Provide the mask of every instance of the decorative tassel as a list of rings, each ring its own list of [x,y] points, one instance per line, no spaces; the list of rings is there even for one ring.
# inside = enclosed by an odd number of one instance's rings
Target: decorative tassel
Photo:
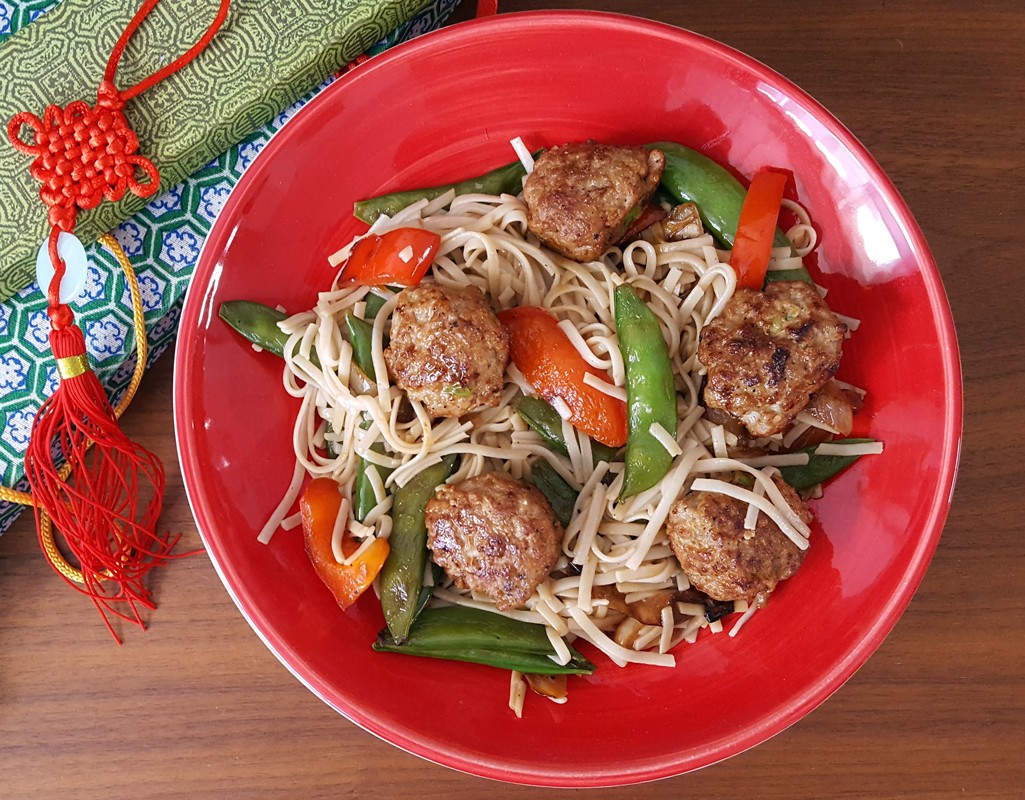
[[[117,637],[108,620],[107,613],[144,627],[138,607],[155,608],[142,579],[148,570],[166,560],[178,539],[155,533],[161,509],[165,482],[163,467],[156,456],[124,435],[102,386],[89,366],[83,334],[76,324],[52,330],[50,339],[61,380],[56,392],[42,405],[34,421],[24,464],[35,502],[36,527],[42,531],[40,516],[44,509],[63,538],[70,553],[78,562],[84,585],[69,584],[93,599],[111,633]],[[52,442],[74,468],[65,480],[53,459]]]
[[[48,106],[42,118],[25,111],[14,116],[8,124],[8,138],[18,151],[35,157],[29,172],[42,183],[39,196],[49,208],[50,235],[47,248],[55,272],[47,291],[51,324],[50,344],[57,362],[61,383],[35,416],[25,462],[41,544],[50,563],[75,588],[91,597],[111,634],[119,641],[107,614],[145,627],[139,609],[156,607],[142,579],[149,570],[167,560],[178,539],[156,533],[165,484],[163,467],[155,455],[129,439],[120,429],[115,412],[88,361],[85,340],[69,306],[60,301],[60,286],[67,267],[56,249],[60,232],[73,233],[78,210],[96,207],[103,199],[120,200],[127,190],[143,198],[157,191],[159,176],[151,162],[136,154],[140,142],[122,112],[125,102],[187,64],[205,48],[227,16],[229,0],[221,0],[217,16],[197,44],[179,58],[127,90],[119,91],[113,82],[117,67],[128,40],[159,0],[146,0],[115,44],[100,85],[95,108],[76,100],[66,107]],[[50,546],[50,518],[79,565],[82,584],[76,586]],[[35,129],[31,143],[21,139],[22,127]],[[149,181],[140,184],[134,174],[139,168]],[[55,452],[67,462],[65,468],[57,468]]]

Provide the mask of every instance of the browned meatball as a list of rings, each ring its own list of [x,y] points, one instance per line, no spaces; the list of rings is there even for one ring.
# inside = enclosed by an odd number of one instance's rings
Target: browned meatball
[[[694,587],[716,600],[744,600],[762,605],[778,583],[794,574],[802,563],[805,554],[764,514],[760,514],[754,532],[743,529],[748,504],[729,496],[708,492],[691,492],[675,502],[666,521],[667,536],[684,572]],[[776,477],[774,481],[793,510],[806,524],[812,521],[811,512],[793,489]]]
[[[433,417],[457,417],[482,406],[498,406],[504,382],[504,372],[509,360],[509,334],[492,311],[481,291],[475,287],[449,288],[425,282],[418,287],[404,289],[400,295],[392,317],[389,347],[385,349],[384,355],[392,380],[412,399],[419,400]]]
[[[584,142],[552,148],[539,157],[524,184],[524,197],[528,211],[528,227],[548,246],[572,259],[582,262],[598,259],[606,248],[622,238],[641,207],[649,200],[657,187],[665,166],[665,155],[659,150]]]
[[[720,315],[703,327],[698,352],[699,361],[707,368],[707,382],[703,397],[707,407],[721,409],[740,420],[754,436],[769,436],[783,431],[808,402],[810,395],[832,378],[839,366],[846,327],[831,311],[813,287],[802,281],[768,283],[763,291],[742,288],[737,290]]]
[[[427,542],[434,559],[458,585],[490,598],[501,611],[522,606],[555,566],[563,534],[550,506],[539,490],[502,472],[488,472],[458,484],[441,486],[426,507]]]

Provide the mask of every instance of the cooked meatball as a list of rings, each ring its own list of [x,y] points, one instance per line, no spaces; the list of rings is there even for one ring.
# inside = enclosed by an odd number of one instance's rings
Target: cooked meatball
[[[528,227],[548,246],[574,260],[584,262],[598,259],[605,249],[623,237],[641,208],[651,197],[658,185],[665,167],[665,155],[659,150],[584,142],[552,148],[539,157],[524,184],[524,197],[528,211]]]
[[[697,357],[708,370],[704,398],[706,407],[721,409],[740,420],[753,436],[771,436],[784,430],[808,402],[810,395],[831,379],[838,369],[846,326],[838,320],[812,286],[802,281],[770,282],[763,291],[739,288],[719,315],[702,329]]]
[[[480,290],[475,287],[450,288],[424,282],[419,287],[403,289],[397,302],[392,319],[389,345],[384,354],[391,378],[410,398],[420,401],[433,417],[457,417],[482,406],[498,406],[504,382],[504,372],[509,360],[509,334],[492,311]]]
[[[802,563],[805,554],[764,514],[760,514],[754,532],[743,529],[748,504],[729,496],[708,492],[691,492],[675,502],[666,521],[667,536],[684,572],[694,587],[716,600],[745,600],[762,605],[778,583],[794,574]],[[811,512],[793,489],[780,479],[773,479],[794,512],[808,524],[812,519]]]
[[[428,546],[435,560],[458,585],[490,598],[501,611],[522,606],[554,567],[559,553],[562,531],[549,504],[539,490],[502,472],[488,472],[454,485],[443,485],[427,504],[425,517],[428,534]]]

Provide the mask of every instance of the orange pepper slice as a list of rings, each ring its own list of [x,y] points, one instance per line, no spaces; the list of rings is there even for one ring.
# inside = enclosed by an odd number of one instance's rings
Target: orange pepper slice
[[[342,498],[338,483],[330,478],[317,478],[308,485],[300,500],[300,509],[306,552],[318,576],[332,593],[340,607],[344,610],[350,607],[371,584],[383,566],[390,549],[387,539],[375,539],[362,554],[349,565],[342,564],[335,560],[331,543],[335,521],[341,508]],[[348,535],[344,538],[342,549],[347,557],[356,551],[360,545]]]
[[[570,411],[568,422],[598,441],[612,447],[621,447],[627,440],[627,404],[584,382],[584,375],[589,373],[608,383],[612,383],[609,374],[587,363],[560,327],[555,317],[543,308],[524,306],[502,311],[497,316],[511,333],[510,351],[512,360],[541,397],[550,402],[560,397]]]

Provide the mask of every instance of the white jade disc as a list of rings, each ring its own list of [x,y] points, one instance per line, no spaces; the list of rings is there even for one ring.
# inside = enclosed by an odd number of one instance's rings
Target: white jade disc
[[[66,265],[66,271],[61,283],[60,294],[60,303],[67,304],[73,302],[82,292],[85,286],[87,275],[87,258],[84,246],[78,238],[73,235],[62,231],[59,235],[57,250]],[[42,291],[46,293],[55,270],[49,258],[48,239],[43,241],[37,255],[36,264],[36,277]]]

